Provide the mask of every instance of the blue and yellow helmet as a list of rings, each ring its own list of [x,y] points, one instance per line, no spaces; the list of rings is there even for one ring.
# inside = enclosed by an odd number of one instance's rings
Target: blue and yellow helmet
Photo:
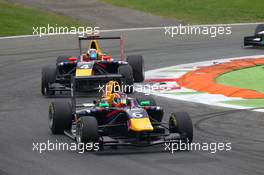
[[[96,49],[89,49],[88,52],[90,60],[97,60],[97,53]]]

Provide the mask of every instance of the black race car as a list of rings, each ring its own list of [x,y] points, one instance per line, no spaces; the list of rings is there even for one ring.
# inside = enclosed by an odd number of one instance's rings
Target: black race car
[[[94,90],[98,88],[100,84],[104,84],[110,80],[115,80],[125,85],[129,85],[125,90],[129,93],[134,90],[130,87],[135,82],[140,82],[144,81],[144,61],[142,55],[135,55],[127,56],[126,62],[124,60],[123,37],[110,37],[88,36],[83,37],[79,37],[79,42],[80,54],[78,57],[64,56],[58,56],[55,66],[47,66],[43,67],[42,71],[41,86],[41,93],[44,95],[53,95],[57,92],[70,91],[70,82],[71,76],[82,77],[89,77],[89,81],[81,84],[82,88],[81,91],[87,91]],[[113,58],[109,55],[103,53],[99,45],[99,40],[120,40],[120,59]],[[87,57],[87,53],[82,51],[82,41],[86,41],[86,39],[90,41],[89,45],[89,49],[93,49],[97,51],[98,56],[96,60],[86,60],[83,58]]]
[[[103,98],[97,100],[92,103],[76,104],[75,92],[76,84],[72,83],[72,102],[51,102],[49,109],[49,126],[53,134],[65,134],[79,143],[98,143],[100,150],[107,146],[113,147],[122,146],[148,146],[167,143],[175,143],[181,141],[185,143],[191,143],[193,139],[193,124],[187,112],[176,112],[171,114],[168,123],[162,121],[164,112],[160,106],[157,106],[155,100],[149,96],[143,96],[139,98],[128,98],[127,105],[120,107],[111,106],[107,100]],[[79,82],[78,77],[72,82]]]
[[[245,47],[250,46],[264,46],[264,24],[260,24],[256,27],[255,31],[254,36],[248,36],[244,37],[244,45]]]

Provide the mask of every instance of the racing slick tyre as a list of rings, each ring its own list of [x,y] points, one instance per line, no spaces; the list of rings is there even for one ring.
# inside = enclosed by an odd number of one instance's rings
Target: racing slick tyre
[[[125,92],[126,93],[132,93],[134,89],[133,86],[133,81],[134,83],[133,76],[133,71],[131,66],[129,65],[122,65],[118,67],[118,74],[121,74],[124,78],[122,82],[121,81],[121,85],[125,87],[123,88],[122,86],[122,88]]]
[[[255,30],[255,35],[258,35],[258,33],[264,31],[264,24],[261,24],[257,25],[257,26]]]
[[[96,119],[92,116],[85,116],[80,118],[80,122],[77,125],[76,139],[78,143],[82,143],[97,142],[99,141],[98,127],[98,123]]]
[[[57,64],[63,62],[68,62],[68,58],[72,57],[70,56],[58,56],[57,61],[56,60]]]
[[[193,127],[191,119],[188,113],[184,112],[175,112],[177,113],[172,113],[169,120],[169,129],[171,133],[179,133],[182,138],[183,136],[185,142],[191,143],[193,139]]]
[[[144,60],[142,56],[140,55],[131,55],[127,57],[127,61],[131,67],[132,67],[133,71],[134,82],[143,82],[145,77],[144,64]]]
[[[49,126],[53,134],[63,134],[65,130],[70,130],[71,128],[73,116],[72,118],[72,108],[70,103],[68,102],[52,102],[49,107]]]
[[[42,95],[54,95],[55,93],[55,91],[53,91],[49,90],[49,84],[54,83],[55,83],[56,79],[56,67],[52,66],[46,66],[42,68],[42,72],[41,87],[41,91]]]

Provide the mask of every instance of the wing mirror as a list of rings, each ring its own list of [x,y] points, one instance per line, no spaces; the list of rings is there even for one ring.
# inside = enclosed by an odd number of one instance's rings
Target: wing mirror
[[[100,102],[99,105],[99,107],[109,107],[109,103],[107,102]]]
[[[150,101],[141,101],[140,104],[140,106],[144,106],[142,107],[146,106],[150,106]]]

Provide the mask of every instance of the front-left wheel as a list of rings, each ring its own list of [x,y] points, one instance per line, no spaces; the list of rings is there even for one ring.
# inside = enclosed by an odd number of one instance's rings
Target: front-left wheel
[[[84,116],[86,117],[81,117],[79,123],[77,125],[76,139],[78,143],[91,143],[98,142],[99,138],[98,129],[98,123],[95,117],[91,116]]]
[[[184,112],[174,112],[176,113],[172,113],[169,120],[169,129],[171,133],[179,133],[181,138],[186,142],[191,143],[193,139],[193,128],[192,121],[188,113]]]
[[[42,68],[42,72],[41,85],[41,91],[42,95],[54,95],[55,93],[55,91],[52,91],[50,88],[50,84],[55,83],[56,79],[56,67],[52,66],[46,66]]]
[[[73,117],[71,104],[68,102],[52,102],[49,107],[49,126],[53,134],[63,134],[65,130],[70,130],[72,125],[72,121]]]

